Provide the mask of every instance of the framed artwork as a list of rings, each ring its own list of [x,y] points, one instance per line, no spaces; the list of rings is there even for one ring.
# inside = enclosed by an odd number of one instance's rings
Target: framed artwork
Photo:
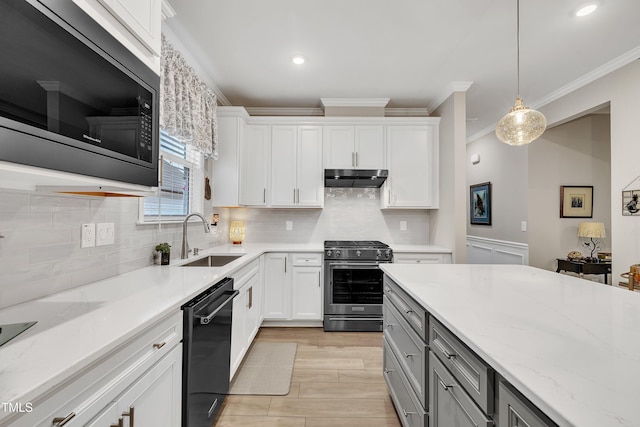
[[[593,214],[593,186],[560,186],[560,218],[592,218]]]
[[[477,225],[491,225],[491,182],[487,182],[470,186],[470,223]]]

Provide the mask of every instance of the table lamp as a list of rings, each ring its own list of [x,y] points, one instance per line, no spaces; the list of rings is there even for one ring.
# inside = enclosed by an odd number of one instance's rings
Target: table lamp
[[[245,229],[243,221],[232,221],[230,227],[230,240],[235,244],[241,244],[245,237]]]
[[[599,241],[593,239],[601,239],[606,237],[605,228],[603,223],[599,222],[583,222],[579,224],[578,233],[578,237],[591,239],[589,241],[585,241],[583,244],[591,250],[591,254],[587,261],[594,261],[594,253],[599,247]]]

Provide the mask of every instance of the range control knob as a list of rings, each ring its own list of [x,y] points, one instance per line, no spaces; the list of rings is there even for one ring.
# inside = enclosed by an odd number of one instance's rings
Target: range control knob
[[[362,252],[360,250],[356,250],[356,256],[359,257],[361,256]]]
[[[333,253],[333,251],[331,250],[327,250],[326,255],[328,256],[326,257],[331,257]]]
[[[376,259],[380,258],[382,255],[381,249],[380,251],[379,248],[376,252]]]
[[[340,250],[336,250],[335,253],[336,257],[340,257],[341,253]]]
[[[388,248],[385,252],[385,257],[388,259],[392,258],[391,257],[391,250],[389,249]]]

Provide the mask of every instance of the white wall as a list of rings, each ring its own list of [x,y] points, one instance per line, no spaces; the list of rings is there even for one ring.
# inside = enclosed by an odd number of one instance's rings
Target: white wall
[[[640,217],[621,216],[622,202],[622,190],[640,174],[640,143],[638,143],[638,126],[640,114],[640,61],[636,61],[601,78],[549,104],[541,109],[550,124],[564,122],[586,111],[596,109],[610,101],[611,121],[611,242],[613,257],[613,273],[614,283],[618,282],[620,273],[628,271],[630,265],[637,263],[640,258]]]
[[[466,159],[467,163],[466,213],[467,235],[487,238],[510,242],[527,243],[529,232],[521,232],[521,222],[528,220],[528,206],[527,147],[513,147],[500,142],[493,132],[492,133],[467,145]],[[471,225],[469,218],[469,186],[491,181],[492,213],[492,222],[491,226],[481,225]],[[471,163],[471,157],[477,153],[480,157],[480,162],[475,165]]]
[[[389,244],[429,244],[429,213],[425,210],[380,210],[380,189],[334,188],[325,188],[325,209],[282,209],[236,208],[216,208],[226,222],[233,220],[244,220],[246,230],[246,242],[297,243],[321,243],[325,240],[379,240]],[[285,231],[285,221],[293,221],[293,231]],[[407,231],[400,231],[400,221],[407,221]]]
[[[455,92],[449,98],[434,111],[432,115],[441,117],[439,132],[440,141],[439,150],[440,163],[439,174],[439,209],[432,211],[430,226],[431,233],[429,242],[433,244],[452,249],[454,263],[466,263],[466,220],[465,209],[466,203],[465,190],[467,186],[466,169],[466,92]]]
[[[530,265],[551,270],[556,269],[556,258],[563,258],[570,251],[579,250],[586,256],[591,253],[584,246],[580,247],[576,234],[580,222],[585,221],[604,222],[608,238],[603,240],[602,250],[610,249],[611,205],[610,121],[608,115],[598,114],[583,117],[547,130],[540,139],[529,146],[529,226],[531,232],[529,236]],[[594,186],[593,218],[559,218],[559,190],[561,185]]]

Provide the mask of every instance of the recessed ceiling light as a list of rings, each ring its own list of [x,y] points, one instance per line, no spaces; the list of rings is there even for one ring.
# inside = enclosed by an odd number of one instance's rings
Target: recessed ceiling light
[[[304,63],[305,62],[305,58],[303,56],[297,55],[292,58],[292,62],[297,65],[300,65]]]
[[[586,6],[585,6],[580,9],[576,12],[576,16],[581,17],[586,16],[592,13],[597,9],[597,5],[595,4],[591,4]]]

